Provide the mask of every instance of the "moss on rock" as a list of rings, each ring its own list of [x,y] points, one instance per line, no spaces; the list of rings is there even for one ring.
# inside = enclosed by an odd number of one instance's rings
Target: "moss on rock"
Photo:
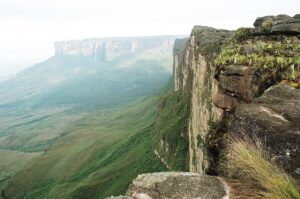
[[[289,37],[287,36],[278,41],[271,38],[253,38],[249,37],[246,39],[245,34],[239,33],[244,31],[240,30],[239,29],[231,41],[221,49],[221,52],[215,61],[218,66],[231,65],[246,65],[255,69],[256,72],[261,75],[262,78],[268,79],[272,79],[278,82],[282,80],[287,80],[291,82],[299,83],[300,79],[295,75],[300,69],[300,41],[291,36]],[[239,38],[243,37],[243,41],[239,42]]]

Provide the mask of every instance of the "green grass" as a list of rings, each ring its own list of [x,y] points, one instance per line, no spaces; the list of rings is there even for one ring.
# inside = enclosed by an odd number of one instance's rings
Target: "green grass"
[[[79,56],[55,56],[22,72],[12,79],[1,82],[0,91],[0,150],[12,150],[21,152],[22,157],[15,158],[15,168],[12,173],[8,170],[0,170],[0,175],[4,176],[0,182],[0,187],[10,181],[4,192],[11,198],[102,198],[111,194],[117,194],[123,192],[131,181],[139,173],[163,170],[167,169],[154,154],[156,139],[156,130],[154,122],[157,115],[157,103],[161,93],[152,95],[154,91],[165,85],[170,77],[172,61],[171,50],[164,50],[165,47],[159,46],[152,50],[140,51],[133,54],[126,54],[110,61],[100,62]],[[34,152],[39,152],[40,156],[29,161],[25,161],[25,156]],[[151,40],[144,41],[146,45],[150,44]],[[0,154],[0,160],[6,160]]]
[[[292,178],[274,163],[269,160],[266,153],[263,148],[261,143],[258,141],[254,141],[249,138],[243,138],[245,139],[231,140],[228,145],[228,155],[225,169],[231,177],[237,178],[241,183],[240,187],[233,189],[233,192],[238,192],[231,198],[253,198],[257,199],[261,198],[268,199],[300,199],[300,189]]]
[[[158,115],[155,124],[155,133],[157,137],[156,148],[161,157],[166,161],[171,170],[188,171],[188,160],[189,159],[188,152],[188,144],[187,133],[188,117],[187,104],[181,91],[174,92],[169,92],[159,100],[158,107]]]
[[[0,164],[0,172],[1,170],[0,177],[0,190],[5,187],[11,177],[12,177],[28,162],[32,159],[39,156],[41,154],[37,152],[31,153],[27,153],[16,151],[4,150],[0,150],[0,155],[1,159]]]
[[[13,178],[5,190],[5,194],[10,198],[26,198],[30,199],[55,198],[104,198],[109,196],[122,194],[127,190],[128,186],[131,182],[138,174],[150,172],[164,171],[169,170],[153,152],[161,147],[158,144],[162,138],[169,145],[169,149],[167,153],[160,151],[170,166],[170,170],[188,170],[188,142],[185,137],[185,133],[187,121],[187,109],[185,100],[180,92],[172,93],[170,84],[167,88],[147,97],[143,97],[138,100],[127,105],[97,112],[92,113],[65,129],[61,136],[47,148],[45,153],[33,160],[28,164]],[[160,97],[163,93],[168,93],[164,96]]]
[[[154,146],[155,140],[153,123],[155,119],[157,111],[158,94],[154,96],[143,98],[122,108],[117,108],[89,115],[75,124],[64,132],[62,137],[54,144],[42,155],[31,162],[12,179],[11,183],[5,190],[8,197],[17,198],[101,198],[115,194],[123,193],[127,188],[132,179],[141,173],[167,170],[154,153]]]

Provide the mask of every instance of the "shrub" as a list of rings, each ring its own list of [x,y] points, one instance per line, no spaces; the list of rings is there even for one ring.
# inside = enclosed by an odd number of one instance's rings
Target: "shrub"
[[[247,198],[251,198],[282,199],[299,199],[300,195],[299,188],[293,179],[280,168],[273,163],[269,161],[266,153],[263,148],[261,143],[257,140],[253,141],[248,138],[236,140],[230,140],[228,144],[228,154],[226,158],[225,170],[230,177],[237,178],[241,183],[239,189],[240,194],[232,198],[246,198],[242,196],[247,194]]]
[[[250,36],[251,28],[239,28],[234,34],[231,40],[234,42],[239,42],[245,40]]]

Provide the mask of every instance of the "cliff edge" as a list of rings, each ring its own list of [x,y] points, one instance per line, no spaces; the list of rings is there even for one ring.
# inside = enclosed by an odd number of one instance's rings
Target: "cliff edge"
[[[242,28],[235,31],[221,30],[203,26],[195,26],[189,38],[175,41],[173,53],[173,93],[183,96],[176,101],[184,100],[186,115],[186,120],[181,121],[181,136],[188,140],[188,168],[191,173],[181,174],[150,174],[139,176],[129,187],[127,194],[129,198],[143,199],[156,198],[227,198],[231,197],[246,198],[257,198],[255,194],[246,195],[241,188],[236,189],[234,185],[228,178],[234,177],[220,171],[222,156],[227,155],[226,144],[228,140],[245,138],[261,143],[264,150],[266,150],[268,165],[278,165],[296,179],[300,179],[300,130],[299,126],[300,116],[300,20],[299,14],[292,17],[285,15],[258,17],[254,23],[254,28]],[[172,141],[163,136],[163,146],[171,145]],[[223,179],[205,175],[210,174],[223,176]],[[298,196],[300,192],[296,191],[293,196]],[[230,186],[223,181],[225,177]],[[173,176],[165,179],[166,175]],[[211,184],[209,178],[215,182]]]

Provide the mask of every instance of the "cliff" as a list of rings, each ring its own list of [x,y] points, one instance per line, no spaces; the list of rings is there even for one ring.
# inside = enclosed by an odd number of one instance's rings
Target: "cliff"
[[[174,44],[174,39],[181,36],[158,36],[154,37],[139,37],[117,38],[98,38],[83,40],[59,41],[54,43],[55,51],[55,55],[71,55],[89,57],[94,60],[101,61],[110,61],[123,56],[127,55],[131,55],[138,52],[139,53],[146,52],[150,53],[155,54],[161,53],[162,54],[171,52]]]
[[[254,28],[242,28],[234,32],[223,30],[219,30],[207,27],[195,26],[192,31],[191,35],[184,48],[181,41],[175,42],[174,53],[174,63],[173,67],[174,74],[173,87],[174,91],[180,90],[186,96],[189,109],[188,124],[187,134],[189,138],[189,170],[193,172],[202,173],[212,167],[215,162],[215,140],[220,140],[224,133],[225,124],[229,114],[235,114],[235,109],[240,104],[253,102],[254,99],[259,96],[269,87],[282,81],[289,85],[297,87],[299,79],[299,16],[291,17],[284,15],[270,16],[259,18],[255,21]],[[298,148],[298,145],[292,144],[294,149]],[[284,151],[290,151],[292,147],[288,147]]]
[[[173,94],[169,94],[160,101],[158,108],[162,111],[166,106],[169,110],[163,120],[165,125],[170,125],[171,130],[168,135],[158,133],[158,150],[155,151],[169,170],[174,170],[170,156],[176,159],[183,145],[177,145],[174,138],[183,137],[188,143],[188,165],[190,173],[155,173],[138,176],[129,187],[126,197],[112,197],[116,198],[133,198],[137,199],[166,198],[262,198],[299,198],[300,194],[296,184],[280,169],[273,165],[278,165],[294,177],[300,180],[300,136],[299,132],[300,110],[300,15],[292,17],[285,15],[258,17],[254,23],[254,28],[242,28],[235,31],[222,30],[201,26],[195,26],[189,38],[175,41],[173,53]],[[219,170],[231,154],[226,148],[228,143],[241,139],[249,140],[248,144],[255,142],[261,143],[259,150],[265,150],[267,155],[260,155],[265,152],[259,151],[259,161],[245,159],[252,166],[249,174],[251,184],[253,179],[254,187],[241,186],[245,181],[240,177],[248,171],[241,171],[239,165],[230,165],[231,169],[237,167],[238,176],[232,176]],[[264,160],[270,176],[259,176],[261,182],[251,176],[260,175],[255,173],[257,168],[262,169]],[[171,118],[176,118],[176,114],[178,119],[177,129],[171,129],[175,124],[169,122]],[[280,189],[284,185],[283,196],[280,191],[274,194],[268,188]],[[223,176],[223,179],[209,176],[204,174],[212,174]],[[224,178],[236,178],[238,182],[227,179],[228,184],[224,182]],[[221,153],[225,158],[221,162]],[[243,152],[237,150],[237,155]]]
[[[179,90],[183,93],[187,101],[189,109],[189,116],[187,122],[188,127],[186,132],[189,142],[189,170],[193,172],[202,173],[208,168],[209,163],[206,147],[209,134],[211,130],[209,126],[211,122],[220,120],[223,112],[223,110],[213,105],[212,101],[212,97],[217,91],[217,83],[214,77],[216,67],[214,60],[220,50],[222,44],[226,42],[232,34],[232,31],[214,29],[209,27],[199,26],[195,26],[193,29],[190,37],[186,43],[186,46],[183,52],[177,50],[174,54],[174,91]]]
[[[300,25],[299,14],[292,17],[285,15],[280,15],[276,16],[269,16],[258,18],[254,23],[254,28],[244,28],[237,30],[234,36],[230,42],[223,46],[221,52],[216,60],[217,66],[217,73],[214,75],[218,82],[218,90],[217,94],[213,96],[214,105],[223,109],[229,114],[226,115],[227,123],[225,129],[219,128],[219,132],[234,138],[247,137],[253,140],[259,139],[267,152],[270,159],[275,162],[297,179],[300,179],[300,174],[299,170],[300,166],[300,138],[299,134],[300,108],[299,84],[300,80]]]

